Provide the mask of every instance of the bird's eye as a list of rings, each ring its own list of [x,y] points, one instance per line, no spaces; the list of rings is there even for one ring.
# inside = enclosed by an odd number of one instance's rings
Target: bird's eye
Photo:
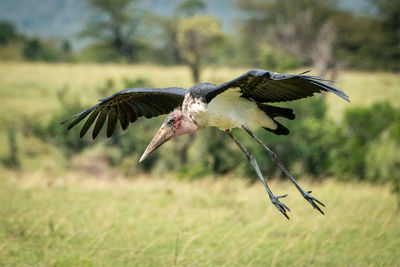
[[[173,125],[175,123],[175,119],[174,118],[170,118],[172,119],[169,119],[168,124]]]

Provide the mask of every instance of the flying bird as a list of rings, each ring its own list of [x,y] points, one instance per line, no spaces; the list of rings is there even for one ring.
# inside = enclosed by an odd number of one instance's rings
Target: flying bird
[[[316,93],[331,92],[349,102],[349,98],[343,91],[324,83],[328,81],[319,77],[302,74],[294,75],[281,74],[259,69],[253,69],[230,81],[219,85],[211,83],[199,83],[188,89],[175,87],[163,88],[133,88],[122,90],[110,96],[99,100],[99,103],[74,116],[67,128],[69,130],[88,116],[80,132],[80,137],[84,136],[93,123],[92,138],[96,138],[107,120],[107,138],[112,136],[119,121],[123,130],[127,129],[130,123],[134,123],[139,117],[151,118],[164,114],[168,114],[163,123],[145,150],[139,161],[142,161],[163,144],[172,139],[185,134],[192,134],[201,129],[213,126],[225,131],[245,155],[263,184],[273,205],[289,220],[287,212],[291,210],[279,200],[287,195],[275,196],[266,182],[254,157],[232,133],[231,128],[242,128],[267,151],[271,158],[289,178],[302,195],[315,209],[324,214],[319,205],[326,207],[322,202],[310,195],[311,191],[303,190],[282,163],[276,154],[259,139],[250,129],[261,127],[277,135],[289,135],[289,130],[275,119],[280,117],[292,120],[296,118],[292,109],[269,105],[271,103],[295,100],[312,96]]]

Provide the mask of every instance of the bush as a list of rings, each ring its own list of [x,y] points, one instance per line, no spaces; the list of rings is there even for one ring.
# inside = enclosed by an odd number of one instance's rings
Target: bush
[[[25,41],[23,50],[23,54],[24,58],[30,61],[43,61],[52,62],[64,60],[65,61],[70,59],[70,52],[68,47],[69,43],[66,41],[64,41],[58,46],[56,42],[46,41],[48,42],[43,42],[42,40],[35,38],[29,39]]]
[[[7,44],[7,43],[16,39],[18,39],[19,36],[13,24],[5,21],[1,22],[0,23],[0,46]]]
[[[381,103],[377,103],[371,106],[370,108],[360,107],[349,109],[345,112],[344,117],[344,124],[347,126],[348,134],[354,137],[361,142],[364,143],[377,139],[383,131],[389,127],[393,122],[399,121],[399,112],[387,102],[383,102]]]
[[[18,149],[17,138],[17,131],[15,127],[13,126],[9,126],[8,129],[8,136],[9,154],[7,158],[2,159],[3,164],[8,167],[11,168],[18,169],[21,165],[20,161],[20,157]]]
[[[63,127],[60,123],[68,119],[82,111],[85,107],[80,103],[79,98],[71,95],[69,93],[68,87],[64,87],[58,92],[58,96],[61,106],[60,110],[53,115],[47,123],[34,123],[33,128],[33,133],[35,136],[47,141],[62,149],[66,156],[69,157],[85,149],[89,144],[88,138],[78,138],[80,130],[79,127],[75,127],[67,134],[66,126]],[[67,121],[65,125],[69,125]]]
[[[366,178],[367,172],[367,157],[369,150],[374,149],[374,144],[381,138],[383,133],[389,129],[395,129],[395,125],[400,122],[400,112],[386,102],[373,104],[371,107],[358,107],[346,110],[343,121],[342,128],[337,138],[341,140],[342,145],[338,147],[332,152],[339,162],[334,169],[334,174],[339,176],[346,174],[361,180]],[[370,177],[369,180],[378,181],[385,178],[378,175],[374,178]]]
[[[284,51],[267,46],[266,47],[264,43],[260,49],[260,54],[261,64],[262,68],[274,70],[278,72],[284,72],[291,69],[295,69],[301,67],[301,62],[298,58]]]

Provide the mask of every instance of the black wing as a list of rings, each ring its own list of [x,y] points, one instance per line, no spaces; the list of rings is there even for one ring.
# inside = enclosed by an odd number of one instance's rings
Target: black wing
[[[187,90],[183,88],[170,87],[172,88],[135,88],[122,90],[108,97],[98,100],[101,102],[89,108],[74,116],[72,121],[67,128],[69,130],[89,115],[90,115],[83,126],[80,133],[80,137],[84,136],[96,119],[96,122],[92,134],[93,139],[95,139],[105,123],[108,116],[107,131],[107,137],[112,136],[119,120],[122,128],[124,130],[139,117],[151,118],[162,114],[166,114],[178,107],[182,105]]]
[[[326,91],[334,93],[349,102],[349,97],[341,90],[322,82],[328,81],[316,76],[302,75],[285,75],[258,69],[254,69],[231,81],[215,87],[206,94],[206,101],[209,102],[216,96],[221,93],[230,88],[240,88],[243,97],[253,99],[258,102],[277,102],[294,100],[311,96],[315,93]]]

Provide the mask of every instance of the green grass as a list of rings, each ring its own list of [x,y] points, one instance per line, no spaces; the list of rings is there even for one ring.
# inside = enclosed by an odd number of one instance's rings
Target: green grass
[[[387,101],[397,107],[400,107],[400,77],[399,73],[368,72],[342,71],[337,79],[338,83],[334,85],[345,91],[349,95],[351,102],[350,104],[337,98],[334,94],[329,94],[327,97],[329,109],[329,113],[336,118],[340,118],[343,111],[346,107],[363,106],[367,106],[380,101]]]
[[[302,199],[291,184],[272,182],[272,188],[277,194],[290,193],[285,202],[291,209],[291,221],[287,221],[270,203],[260,182],[249,186],[242,180],[227,177],[220,180],[207,179],[194,182],[182,182],[171,178],[161,179],[150,177],[133,180],[119,179],[109,180],[89,178],[76,174],[71,178],[46,178],[37,173],[35,176],[2,179],[0,190],[0,266],[170,266],[345,266],[396,266],[400,250],[400,216],[395,207],[395,200],[386,187],[361,184],[343,184],[332,181],[312,185],[303,181],[307,188],[312,188],[315,195],[327,204],[325,216],[318,214],[306,201]]]

